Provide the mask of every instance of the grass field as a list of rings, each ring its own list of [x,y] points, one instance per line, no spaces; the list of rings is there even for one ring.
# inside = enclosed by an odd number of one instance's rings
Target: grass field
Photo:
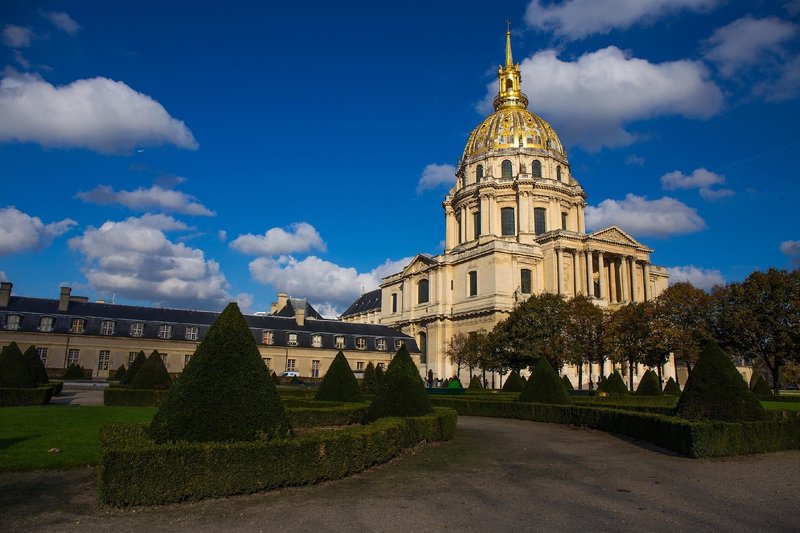
[[[0,471],[10,471],[72,468],[96,464],[98,455],[99,441],[99,429],[104,424],[118,422],[145,422],[151,420],[156,408],[122,407],[50,406],[0,408]],[[52,448],[61,449],[59,453],[47,452]]]
[[[800,411],[800,402],[782,402],[764,401],[760,401],[763,407],[768,410],[791,411]]]

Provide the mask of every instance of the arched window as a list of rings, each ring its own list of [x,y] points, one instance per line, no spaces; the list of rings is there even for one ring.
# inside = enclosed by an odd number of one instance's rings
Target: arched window
[[[507,79],[506,82],[506,91],[510,91],[513,90],[513,82],[511,79]]]
[[[483,167],[480,163],[476,168],[475,174],[476,180],[476,182],[480,181],[483,177],[484,175],[484,171]]]
[[[531,294],[532,282],[532,271],[529,269],[522,269],[521,272],[520,285],[520,289],[522,294]]]
[[[468,296],[476,296],[478,292],[478,288],[477,271],[469,271],[468,274]]]
[[[515,221],[514,208],[510,207],[506,207],[501,209],[501,235],[506,236],[511,235],[515,235]]]
[[[426,303],[429,302],[429,282],[427,279],[423,279],[418,282],[418,304]]]
[[[538,235],[545,233],[547,231],[546,226],[546,209],[544,208],[538,207],[534,209],[534,232]]]
[[[418,336],[418,340],[420,352],[421,363],[426,365],[427,361],[427,336],[425,332],[420,332]]]
[[[558,181],[562,181],[562,171],[560,166],[557,166],[556,172],[556,176]]]
[[[505,178],[509,178],[512,177],[512,162],[509,160],[504,160],[501,164],[501,177]]]
[[[562,221],[562,228],[563,230],[567,230],[568,220],[568,215],[566,212],[562,212],[562,217],[561,215]]]
[[[537,177],[541,178],[542,176],[542,166],[540,161],[538,160],[533,160],[532,165],[532,173],[533,177]]]

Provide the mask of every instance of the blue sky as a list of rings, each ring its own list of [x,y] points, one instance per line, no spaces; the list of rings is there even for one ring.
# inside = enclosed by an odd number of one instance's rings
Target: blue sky
[[[469,133],[490,110],[497,66],[503,60],[505,19],[512,21],[515,61],[520,63],[530,109],[552,123],[568,150],[573,173],[588,193],[587,223],[595,230],[615,223],[654,249],[653,262],[670,268],[674,279],[687,279],[702,287],[741,279],[755,269],[794,267],[800,260],[796,121],[800,114],[800,1],[648,0],[583,0],[515,2],[303,3],[301,7],[253,2],[128,2],[7,0],[0,9],[0,177],[0,276],[14,283],[14,294],[56,298],[59,284],[70,284],[76,293],[119,302],[215,309],[236,298],[251,311],[266,310],[279,290],[306,297],[331,316],[417,253],[439,253],[444,234],[442,200]]]

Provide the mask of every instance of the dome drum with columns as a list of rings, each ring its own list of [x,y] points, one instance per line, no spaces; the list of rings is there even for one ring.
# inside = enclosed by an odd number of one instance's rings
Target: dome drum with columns
[[[456,183],[444,198],[445,246],[442,254],[435,256],[419,255],[400,272],[382,279],[379,321],[415,337],[422,354],[421,374],[431,370],[438,379],[453,376],[456,367],[446,358],[448,344],[455,334],[491,329],[522,301],[534,294],[550,292],[569,298],[580,294],[589,297],[599,306],[613,308],[626,302],[651,300],[667,287],[668,275],[666,269],[649,264],[652,251],[616,226],[587,234],[585,220],[586,193],[571,172],[567,154],[555,131],[544,119],[527,110],[528,98],[522,91],[519,65],[513,62],[509,30],[506,34],[506,61],[498,70],[498,93],[494,100],[495,111],[471,132],[456,172]],[[576,386],[578,369],[567,370]],[[358,318],[343,316],[344,321]]]

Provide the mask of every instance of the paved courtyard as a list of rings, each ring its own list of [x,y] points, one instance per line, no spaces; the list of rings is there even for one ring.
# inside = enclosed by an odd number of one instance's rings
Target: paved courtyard
[[[311,486],[217,500],[150,508],[110,509],[96,506],[93,471],[84,469],[71,472],[0,474],[0,531],[28,530],[203,531],[570,531],[800,531],[800,450],[719,460],[692,460],[675,456],[600,432],[523,421],[460,417],[458,437],[452,442],[418,449],[390,463],[348,479]]]

